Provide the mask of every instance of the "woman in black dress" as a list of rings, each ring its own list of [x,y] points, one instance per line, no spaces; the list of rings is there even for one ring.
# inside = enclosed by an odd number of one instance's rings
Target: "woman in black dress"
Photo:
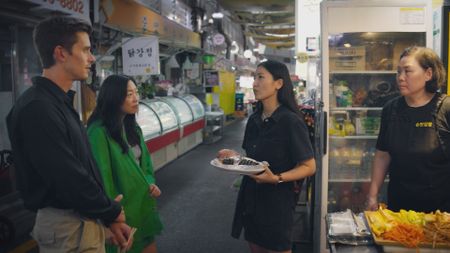
[[[253,86],[255,97],[258,101],[256,112],[249,117],[242,146],[247,156],[258,161],[267,161],[269,165],[262,174],[251,176],[244,176],[238,196],[232,230],[233,238],[239,238],[242,230],[252,253],[262,253],[277,252],[290,253],[292,246],[293,217],[297,196],[294,187],[294,182],[303,181],[303,179],[315,173],[315,162],[306,124],[295,100],[293,87],[287,67],[282,63],[276,61],[268,60],[258,65]],[[218,157],[222,158],[234,155],[235,151],[225,149],[218,152]]]

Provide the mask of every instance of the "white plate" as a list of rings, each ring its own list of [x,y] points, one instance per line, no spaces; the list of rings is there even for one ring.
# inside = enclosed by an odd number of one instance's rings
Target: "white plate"
[[[223,164],[216,158],[209,163],[215,167],[216,167],[226,171],[242,174],[247,175],[251,175],[259,173],[265,170],[262,164],[254,165],[227,165]]]

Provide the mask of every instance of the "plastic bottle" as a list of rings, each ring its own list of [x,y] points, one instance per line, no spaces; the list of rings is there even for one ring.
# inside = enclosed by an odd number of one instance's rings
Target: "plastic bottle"
[[[355,126],[352,124],[350,120],[345,120],[344,123],[344,127],[345,135],[355,135],[356,129],[355,131]]]

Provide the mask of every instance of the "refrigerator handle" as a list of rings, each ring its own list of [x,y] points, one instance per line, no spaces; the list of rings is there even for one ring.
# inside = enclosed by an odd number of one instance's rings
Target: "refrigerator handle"
[[[327,113],[325,110],[323,113],[323,126],[324,124],[323,131],[323,154],[324,156],[327,152],[327,142],[328,138],[327,133],[328,129],[327,124],[328,120],[327,119]]]

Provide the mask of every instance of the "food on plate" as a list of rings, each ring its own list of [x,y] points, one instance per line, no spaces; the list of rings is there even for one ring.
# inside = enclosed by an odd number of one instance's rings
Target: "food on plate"
[[[270,165],[266,162],[259,162],[250,158],[241,156],[234,152],[223,152],[214,159],[209,163],[213,166],[227,171],[247,175],[252,175],[260,173],[264,171],[266,166]],[[227,156],[231,154],[233,156]]]
[[[369,222],[372,233],[377,237],[386,240],[396,241],[407,247],[414,248],[419,247],[419,243],[426,243],[431,244],[433,248],[438,244],[445,244],[450,246],[450,213],[437,211],[432,213],[426,213],[402,210],[395,212],[381,207],[376,211],[370,212],[366,212],[366,216]]]
[[[225,165],[245,165],[250,166],[259,165],[260,163],[252,159],[245,157],[237,157],[236,156],[227,158],[222,159],[218,159]]]
[[[227,159],[225,158],[239,157],[240,155],[239,153],[233,150],[229,149],[221,149],[217,154],[217,158],[220,160]]]
[[[222,163],[226,165],[232,165],[236,162],[233,160],[235,160],[234,158],[225,158],[221,160]]]

